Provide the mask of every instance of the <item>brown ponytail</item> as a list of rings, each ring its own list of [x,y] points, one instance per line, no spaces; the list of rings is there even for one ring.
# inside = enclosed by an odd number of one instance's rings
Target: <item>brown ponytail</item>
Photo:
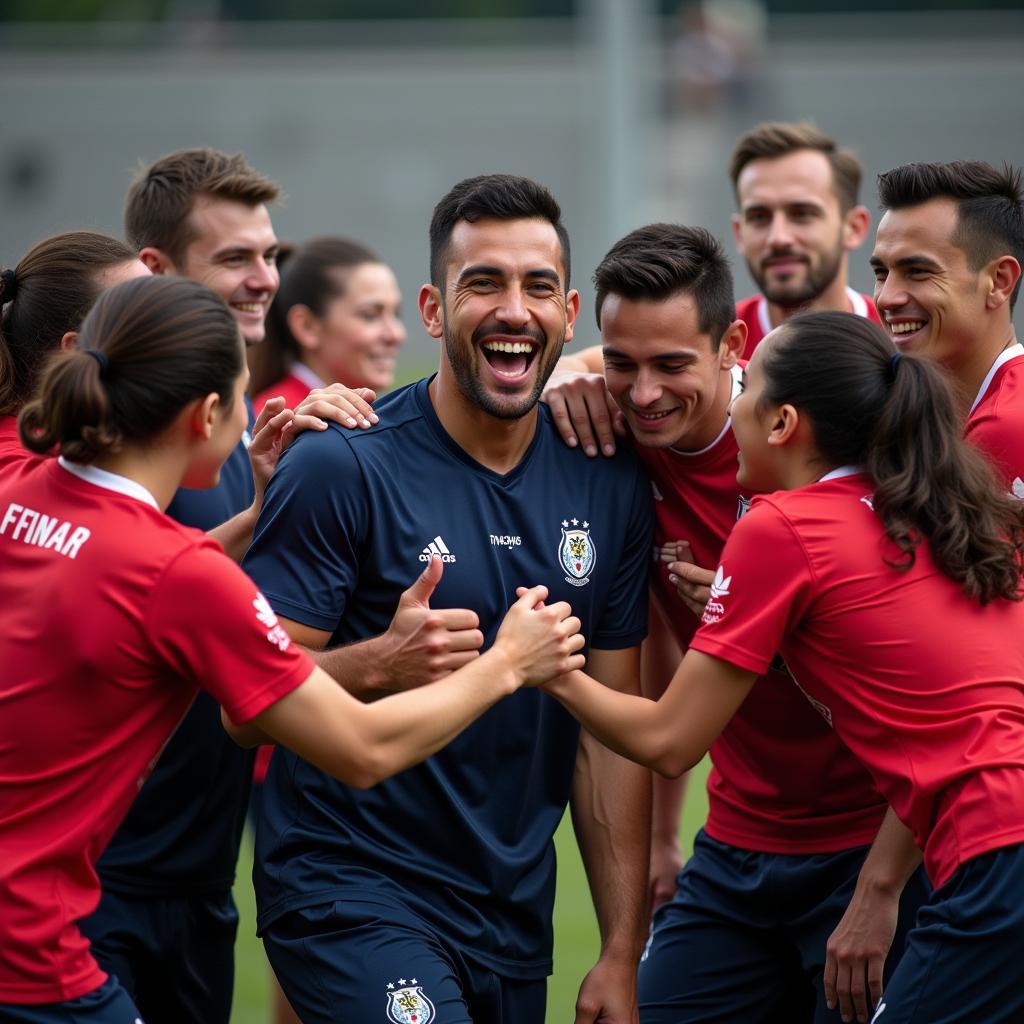
[[[765,387],[763,401],[769,404],[792,404],[810,418],[820,456],[832,467],[850,464],[862,466],[875,482],[874,508],[899,554],[888,563],[905,569],[914,564],[916,546],[926,538],[936,566],[984,605],[997,598],[1021,600],[1021,560],[1024,549],[1024,505],[1007,494],[982,456],[962,439],[962,427],[949,384],[939,368],[924,359],[898,355],[884,330],[864,318],[845,313],[808,313],[789,319],[764,355]]]
[[[56,355],[43,374],[37,397],[23,409],[18,424],[23,445],[41,454],[57,448],[70,461],[88,463],[120,449],[124,443],[144,443],[160,434],[189,402],[215,391],[229,408],[244,358],[238,327],[228,308],[207,289],[189,280],[170,277],[152,277],[130,280],[102,294],[82,325],[78,348]]]
[[[78,329],[103,286],[103,275],[112,269],[135,261],[136,255],[128,246],[115,238],[87,231],[75,231],[55,235],[36,244],[12,270],[4,271],[0,285],[0,304],[3,308],[0,324],[0,415],[14,415],[32,394],[47,359],[58,348],[64,334]]]

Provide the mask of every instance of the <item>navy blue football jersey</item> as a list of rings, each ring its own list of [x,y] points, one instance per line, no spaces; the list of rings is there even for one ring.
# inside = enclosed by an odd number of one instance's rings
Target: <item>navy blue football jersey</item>
[[[638,645],[646,633],[646,585],[652,538],[651,489],[628,445],[613,459],[592,460],[563,444],[542,404],[535,437],[517,467],[502,476],[477,463],[445,432],[432,407],[426,380],[389,395],[378,407],[381,423],[368,431],[329,430],[302,435],[284,456],[270,484],[253,542],[243,564],[280,615],[332,633],[332,645],[360,640],[386,631],[402,591],[415,580],[433,553],[443,557],[443,576],[431,599],[432,607],[466,607],[477,610],[488,647],[518,587],[544,583],[552,600],[569,600],[591,647],[610,650]],[[541,691],[525,689],[493,706],[443,751],[368,791],[353,790],[280,747],[271,762],[258,831],[255,878],[261,929],[290,909],[341,899],[377,905],[382,913],[412,910],[473,959],[509,977],[542,977],[550,972],[555,859],[551,840],[569,797],[579,733],[577,724],[559,704]]]
[[[202,690],[172,737],[99,862],[98,871],[104,888],[127,893],[183,894],[226,891],[232,886],[251,785],[254,752],[241,749],[228,737],[221,724],[219,704]],[[218,485],[209,489],[179,489],[166,512],[175,520],[204,531],[215,528],[251,505],[255,495],[252,471],[247,452],[249,430],[225,462]],[[253,409],[247,398],[250,431],[254,423]]]

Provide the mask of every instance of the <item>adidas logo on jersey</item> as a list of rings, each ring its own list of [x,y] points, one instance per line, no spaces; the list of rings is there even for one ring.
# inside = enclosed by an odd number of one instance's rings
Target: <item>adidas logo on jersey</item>
[[[719,622],[726,609],[719,599],[729,596],[729,588],[731,584],[731,576],[724,576],[724,566],[719,565],[710,587],[710,596],[702,616],[702,623],[711,624]]]
[[[437,555],[446,563],[453,563],[457,560],[455,555],[451,552],[442,539],[439,534],[425,547],[419,557],[419,561],[424,562],[429,562],[432,556]]]
[[[288,634],[280,624],[271,606],[263,594],[257,591],[256,597],[252,600],[252,605],[255,610],[257,620],[267,629],[266,639],[283,651],[287,650],[290,645],[290,638]]]
[[[731,582],[731,576],[724,577],[723,566],[719,566],[710,587],[711,596],[716,599],[728,595]]]

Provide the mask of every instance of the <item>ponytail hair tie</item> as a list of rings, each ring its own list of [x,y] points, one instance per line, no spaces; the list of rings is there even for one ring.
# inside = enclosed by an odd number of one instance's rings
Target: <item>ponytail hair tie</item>
[[[897,351],[889,358],[888,362],[889,374],[890,379],[894,381],[898,366],[903,357],[901,352]]]
[[[18,282],[14,270],[10,269],[5,269],[0,274],[0,282],[3,286],[0,298],[0,303],[13,301],[17,290]]]
[[[108,358],[104,353],[94,349],[85,350],[85,354],[94,359],[97,363],[99,367],[99,372],[101,379],[109,375],[110,363]]]

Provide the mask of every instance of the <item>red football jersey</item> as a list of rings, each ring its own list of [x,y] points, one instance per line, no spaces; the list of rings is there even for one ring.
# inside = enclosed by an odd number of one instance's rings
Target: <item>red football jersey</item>
[[[0,471],[12,464],[17,464],[40,457],[24,448],[21,443],[17,426],[17,418],[13,416],[0,416]]]
[[[708,782],[709,814],[705,830],[715,839],[745,849],[771,853],[800,854],[832,852],[872,842],[886,809],[867,772],[809,705],[785,672],[769,671],[761,679],[711,749],[712,767]],[[717,566],[724,544],[746,503],[736,482],[738,450],[730,423],[713,445],[699,453],[685,454],[666,449],[635,447],[655,486],[656,542],[689,540],[697,565]],[[698,627],[698,619],[682,604],[669,580],[666,566],[659,561],[651,582],[662,607],[674,611],[670,618],[676,640],[685,651]]]
[[[971,408],[964,437],[974,444],[988,457],[1011,492],[1024,501],[1024,346],[1017,343],[1002,352],[987,375]]]
[[[265,389],[256,395],[252,403],[257,416],[269,398],[281,396],[285,397],[285,407],[295,409],[307,396],[310,390],[326,386],[316,374],[302,363],[295,363],[286,376],[272,386]]]
[[[866,476],[850,469],[835,471],[811,486],[756,498],[727,541],[700,629],[690,646],[753,672],[763,672],[780,649],[797,683],[829,725],[870,770],[879,788],[925,852],[925,866],[934,885],[942,885],[964,861],[990,850],[1024,841],[1024,644],[1024,604],[999,600],[984,608],[935,568],[926,545],[919,546],[914,567],[900,572],[885,563],[885,556],[897,556],[872,508],[872,483]],[[806,771],[817,772],[818,765],[808,757]]]
[[[0,1003],[32,1004],[76,999],[105,980],[75,922],[95,910],[101,890],[93,866],[201,685],[210,691],[237,722],[245,722],[294,689],[313,671],[312,662],[290,642],[253,582],[209,538],[166,517],[140,484],[102,471],[47,458],[6,469],[0,487],[0,607],[4,608],[0,647],[0,983]]]
[[[763,295],[759,293],[737,302],[736,316],[747,324],[748,332],[746,343],[742,358],[748,361],[759,342],[772,330],[767,301]],[[867,317],[877,324],[882,322],[871,298],[848,287],[847,292],[850,312]]]

